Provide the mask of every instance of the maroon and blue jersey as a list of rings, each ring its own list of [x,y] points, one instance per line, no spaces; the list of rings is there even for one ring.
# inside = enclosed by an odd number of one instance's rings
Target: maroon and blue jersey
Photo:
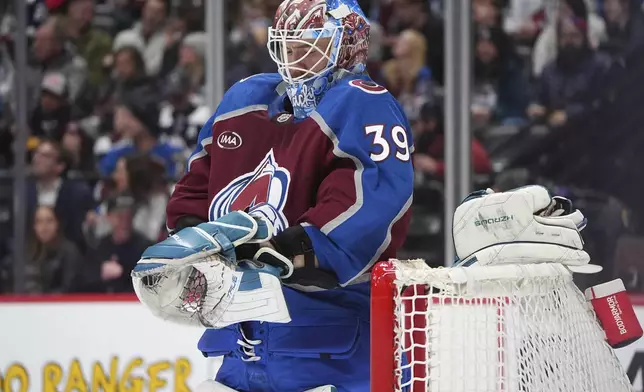
[[[335,273],[342,287],[331,290],[283,287],[292,320],[290,324],[252,323],[205,332],[198,348],[208,356],[225,355],[225,361],[216,378],[239,391],[300,391],[331,383],[341,391],[369,391],[369,271],[375,262],[393,257],[404,242],[413,190],[412,138],[408,122],[400,106],[387,90],[362,75],[342,79],[327,92],[311,116],[298,121],[284,108],[285,96],[279,74],[260,74],[238,82],[225,95],[216,112],[200,132],[197,148],[189,160],[186,173],[176,186],[167,208],[168,228],[174,228],[178,219],[188,214],[210,221],[231,211],[261,206],[273,222],[277,232],[301,224],[310,238],[321,269]],[[254,346],[254,360],[248,360],[248,350],[239,350],[239,339],[263,342]]]

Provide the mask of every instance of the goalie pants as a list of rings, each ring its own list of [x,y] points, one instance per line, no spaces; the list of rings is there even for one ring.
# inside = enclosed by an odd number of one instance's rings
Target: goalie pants
[[[216,380],[238,391],[245,392],[300,392],[327,384],[335,385],[342,392],[369,392],[370,365],[369,304],[369,282],[335,290],[305,293],[286,287],[284,292],[293,322],[287,324],[248,322],[223,328],[206,330],[199,343],[199,348],[207,357],[224,356],[223,363],[216,376]]]

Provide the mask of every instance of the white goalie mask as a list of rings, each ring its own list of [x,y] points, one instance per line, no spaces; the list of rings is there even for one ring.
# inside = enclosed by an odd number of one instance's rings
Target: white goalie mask
[[[368,42],[369,26],[364,15],[354,0],[285,0],[278,9],[273,24],[269,29],[267,46],[271,57],[277,65],[279,73],[287,86],[286,90],[294,109],[294,115],[298,118],[308,117],[315,108],[324,93],[343,74],[340,70],[351,73],[364,73]]]

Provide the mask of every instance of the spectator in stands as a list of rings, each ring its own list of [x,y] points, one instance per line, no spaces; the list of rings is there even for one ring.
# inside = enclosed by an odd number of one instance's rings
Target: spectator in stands
[[[473,16],[473,22],[477,25],[490,28],[493,27],[502,27],[502,17],[500,0],[473,0],[472,4]]]
[[[248,48],[248,42],[242,41],[234,45],[227,45],[225,59],[226,67],[225,81],[227,89],[242,79],[250,76],[254,74],[252,70],[253,66],[253,59]],[[274,69],[269,72],[275,72]]]
[[[28,70],[30,74],[27,81],[30,87],[32,100],[30,108],[34,108],[40,94],[40,88],[44,75],[54,72],[60,72],[66,79],[70,103],[75,103],[81,92],[85,88],[88,75],[86,60],[68,50],[65,45],[66,37],[62,20],[58,17],[49,17],[45,23],[40,26],[36,32],[33,44],[33,52],[36,63]]]
[[[164,94],[166,99],[163,103],[161,109],[159,122],[163,136],[162,140],[181,148],[191,151],[196,147],[199,132],[203,126],[211,116],[212,112],[207,106],[203,104],[203,98],[194,93],[194,87],[190,75],[183,69],[177,69],[167,77],[164,84],[165,90]]]
[[[153,157],[145,155],[137,155],[129,158],[127,163],[128,187],[136,203],[136,208],[133,220],[133,224],[136,231],[152,242],[157,242],[167,234],[165,210],[170,195],[168,183],[165,177],[165,171],[163,163]]]
[[[384,63],[382,69],[384,84],[402,105],[408,117],[413,118],[418,117],[418,112],[422,104],[432,99],[433,85],[431,71],[426,65],[426,41],[423,35],[417,31],[409,29],[401,33],[393,50],[394,58]]]
[[[95,161],[93,153],[93,139],[89,138],[84,131],[83,133],[78,124],[73,122],[66,125],[61,141],[61,144],[69,159],[69,177],[86,177],[93,178],[95,171]]]
[[[159,112],[159,103],[155,97],[148,97],[139,92],[123,95],[115,111],[114,120],[115,131],[125,139],[115,145],[101,160],[99,164],[100,174],[106,177],[111,175],[115,168],[119,158],[140,153],[149,154],[158,158],[164,163],[168,179],[176,179],[182,172],[185,159],[185,153],[183,149],[160,141]]]
[[[549,19],[551,19],[542,32],[535,43],[533,51],[533,74],[537,76],[541,75],[543,68],[557,57],[557,27],[560,20],[571,18],[579,18],[588,21],[588,40],[590,48],[596,48],[607,39],[605,21],[594,12],[594,7],[590,7],[593,1],[585,0],[566,0],[559,2],[559,7],[549,14]]]
[[[114,195],[123,193],[128,192],[129,188],[130,180],[129,172],[128,168],[130,159],[132,157],[121,157],[117,163],[116,168],[112,174],[111,179],[111,183],[105,191],[106,199]]]
[[[28,179],[27,198],[27,209],[29,216],[33,216],[38,206],[45,206],[53,208],[60,220],[60,227],[66,238],[77,244],[82,251],[86,247],[82,232],[82,224],[88,211],[94,207],[94,201],[90,190],[84,182],[69,180],[65,178],[68,165],[65,153],[60,144],[54,141],[47,140],[40,143],[33,154],[32,165],[33,178]]]
[[[140,88],[143,88],[154,82],[148,76],[145,69],[145,64],[141,53],[136,47],[130,46],[124,46],[117,49],[114,55],[113,74],[114,82],[120,90],[129,91]]]
[[[536,97],[533,102],[528,108],[528,116],[535,120],[545,119],[550,126],[557,127],[563,126],[571,120],[582,117],[588,114],[599,92],[605,89],[606,75],[610,65],[610,59],[593,49],[590,45],[588,40],[586,19],[572,17],[558,21],[558,51],[556,60],[546,66],[537,85]]]
[[[107,216],[112,229],[110,234],[100,239],[98,245],[88,253],[88,261],[85,265],[82,281],[80,287],[80,291],[99,292],[133,292],[129,271],[131,271],[139,259],[144,250],[153,243],[147,239],[133,228],[133,215],[135,207],[135,200],[130,194],[119,194],[109,199],[107,205]]]
[[[383,42],[384,46],[391,45],[395,45],[397,35],[403,31],[409,29],[413,29],[422,33],[426,40],[426,64],[432,71],[433,80],[440,85],[443,85],[444,75],[444,29],[443,20],[433,12],[427,0],[401,0],[399,1],[392,1],[380,14],[380,24],[385,28],[386,32]],[[387,52],[384,57],[388,57]]]
[[[112,39],[107,33],[92,26],[92,21],[94,16],[95,0],[66,0],[66,13],[62,19],[64,24],[66,36],[69,41],[74,47],[76,52],[87,62],[89,82],[94,88],[98,88],[106,79],[106,75],[103,68],[103,62],[105,57],[112,52]]]
[[[83,231],[87,242],[95,246],[98,240],[103,237],[109,235],[112,229],[107,218],[107,201],[116,195],[123,194],[129,192],[130,177],[128,171],[128,162],[131,157],[120,157],[116,164],[115,169],[110,177],[102,180],[97,188],[99,192],[97,208],[89,211],[86,216],[83,226]]]
[[[545,16],[546,0],[509,0],[503,20],[503,28],[505,32],[514,38],[519,42],[523,42],[532,43],[541,31],[543,22]]]
[[[145,65],[141,52],[135,46],[124,46],[122,47],[115,47],[116,50],[112,56],[108,56],[108,62],[111,68],[111,76],[109,82],[104,85],[100,92],[99,105],[97,109],[98,115],[101,116],[104,122],[103,127],[104,131],[111,131],[112,122],[110,119],[113,115],[114,105],[118,101],[119,96],[140,90],[150,90],[146,93],[152,96],[156,93],[155,81],[146,74]],[[98,142],[102,152],[112,144],[108,141]],[[99,153],[96,155],[103,155]]]
[[[608,40],[602,45],[601,49],[613,55],[622,59],[627,59],[631,56],[643,51],[644,47],[644,15],[642,14],[641,1],[637,0],[604,0],[603,10],[607,28]]]
[[[197,32],[188,35],[183,39],[180,50],[178,63],[175,71],[182,70],[190,76],[190,81],[191,91],[200,95],[205,84],[205,71],[206,39],[205,33],[201,32]]]
[[[415,171],[433,179],[443,180],[445,171],[444,154],[445,145],[444,132],[443,110],[440,105],[432,103],[427,103],[421,108],[420,115],[416,121],[414,121],[412,129],[416,148],[413,158]],[[481,143],[472,137],[472,163],[475,174],[490,174],[492,171],[491,162],[487,152]]]
[[[29,238],[25,261],[26,275],[26,292],[31,294],[69,293],[75,284],[81,262],[81,255],[76,245],[66,238],[60,227],[60,221],[53,209],[47,206],[40,206],[36,210],[33,220],[32,232]]]
[[[110,30],[111,36],[116,36],[120,32],[131,28],[136,22],[136,16],[133,10],[137,5],[136,3],[129,0],[113,0],[112,2],[113,8],[110,13],[111,23],[112,26]]]
[[[165,169],[163,163],[149,155],[141,154],[119,159],[110,181],[106,181],[104,191],[105,201],[100,203],[97,209],[88,213],[84,226],[84,230],[88,241],[94,244],[97,239],[108,235],[112,230],[107,213],[109,200],[115,195],[126,193],[130,193],[136,202],[133,219],[134,230],[143,235],[151,241],[157,241],[166,230],[165,225],[165,209],[169,196],[169,190],[165,176]]]
[[[53,72],[48,74],[43,78],[39,103],[33,112],[30,121],[31,135],[35,137],[46,139],[52,139],[60,142],[66,129],[68,124],[71,120],[71,114],[72,110],[71,105],[68,100],[67,83],[64,74],[57,72]]]
[[[273,7],[264,1],[252,0],[244,0],[237,2],[235,9],[232,12],[232,26],[229,38],[229,47],[232,52],[235,59],[234,71],[232,73],[236,78],[249,76],[258,73],[271,72],[275,72],[275,65],[266,49],[268,27],[272,24],[272,17],[275,13],[276,9],[268,9]]]
[[[478,26],[475,37],[474,83],[471,110],[475,128],[486,127],[492,123],[520,123],[525,117],[525,111],[528,101],[528,84],[523,72],[523,63],[514,50],[514,46],[507,35],[498,27],[491,28]]]
[[[161,68],[157,76],[160,78],[165,78],[177,65],[179,58],[180,51],[183,41],[188,29],[188,21],[184,18],[177,15],[169,18],[164,31],[165,37],[165,48]]]
[[[146,67],[147,74],[151,76],[156,76],[161,69],[163,58],[167,43],[165,33],[166,24],[168,12],[168,6],[165,0],[146,0],[143,8],[140,22],[137,22],[131,29],[120,32],[116,37],[113,44],[117,47],[121,47],[123,42],[127,42],[130,45],[140,48]]]

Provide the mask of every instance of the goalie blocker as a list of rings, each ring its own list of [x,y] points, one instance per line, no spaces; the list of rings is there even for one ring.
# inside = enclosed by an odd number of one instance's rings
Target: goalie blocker
[[[549,262],[564,264],[570,271],[582,273],[595,273],[601,271],[601,266],[589,264],[590,258],[584,247],[584,242],[580,233],[586,225],[587,220],[581,212],[574,208],[570,200],[557,196],[551,196],[548,190],[541,186],[532,185],[505,192],[495,192],[490,189],[475,192],[469,195],[455,211],[452,228],[458,266],[513,264],[528,264]]]

